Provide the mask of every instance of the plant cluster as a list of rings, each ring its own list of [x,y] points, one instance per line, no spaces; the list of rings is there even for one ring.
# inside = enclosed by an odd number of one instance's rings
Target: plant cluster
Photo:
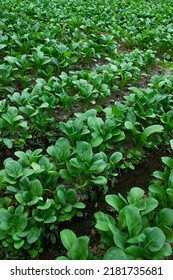
[[[157,178],[150,186],[146,195],[143,189],[136,187],[131,188],[126,198],[119,193],[118,195],[112,194],[106,195],[105,200],[111,207],[113,211],[113,214],[106,214],[102,212],[95,212],[96,225],[95,226],[101,236],[103,255],[93,255],[89,250],[89,237],[85,236],[78,237],[70,230],[65,230],[61,231],[60,235],[63,246],[67,249],[67,256],[58,257],[57,259],[69,259],[73,260],[78,259],[98,259],[102,258],[105,260],[139,260],[144,259],[153,260],[164,259],[172,254],[173,230],[172,232],[173,220],[172,198],[173,190],[172,178],[173,166],[172,164],[173,160],[171,157],[163,157],[162,160],[165,166],[164,171],[163,172],[155,171],[153,175]],[[82,243],[83,245],[84,251],[79,249]],[[173,150],[173,140],[171,140],[171,145]]]
[[[29,258],[39,258],[39,254],[44,250],[45,241],[55,243],[61,240],[68,252],[66,257],[58,258],[79,259],[101,258],[110,259],[158,259],[163,259],[171,254],[170,244],[172,240],[172,205],[173,201],[172,182],[172,158],[163,156],[164,171],[154,171],[155,180],[151,181],[147,195],[141,188],[132,188],[127,195],[109,195],[111,187],[115,188],[120,174],[130,168],[134,170],[139,162],[153,150],[161,146],[168,146],[172,137],[173,121],[173,79],[172,66],[173,28],[172,21],[173,5],[167,0],[132,1],[122,0],[70,0],[37,0],[29,1],[7,0],[1,3],[0,34],[0,145],[2,162],[0,172],[0,248],[4,256],[10,258],[13,250],[16,258],[26,256],[29,252]],[[100,256],[95,256],[90,252],[88,236],[79,237],[72,231],[64,228],[60,233],[64,221],[72,221],[75,216],[82,217],[88,200],[94,200],[99,194],[105,195],[106,202],[113,208],[114,215],[106,214],[102,212],[95,213],[96,227],[101,235],[103,252]],[[157,236],[158,243],[153,240],[153,236]],[[131,224],[132,219],[136,220],[136,224]]]

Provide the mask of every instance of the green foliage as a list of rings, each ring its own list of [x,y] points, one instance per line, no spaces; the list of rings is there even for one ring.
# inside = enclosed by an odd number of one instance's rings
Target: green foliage
[[[121,174],[121,169],[135,169],[137,164],[152,150],[169,143],[173,127],[173,100],[172,96],[173,80],[171,60],[173,56],[172,23],[173,5],[167,0],[163,1],[105,0],[75,1],[57,0],[44,1],[36,0],[30,1],[6,0],[1,3],[0,40],[0,144],[3,166],[0,172],[0,239],[7,255],[14,250],[29,252],[31,258],[36,258],[43,249],[44,237],[56,240],[58,233],[57,226],[64,221],[71,221],[74,216],[82,217],[82,209],[86,206],[80,200],[89,194],[95,199],[98,191],[105,194],[111,186],[116,188],[117,181],[115,177]],[[173,160],[169,157],[162,157],[164,171],[154,171],[154,178],[149,187],[149,194],[145,197],[143,190],[136,188],[131,189],[125,199],[121,194],[106,196],[106,201],[118,214],[119,219],[115,220],[111,215],[99,214],[104,223],[97,221],[98,225],[104,233],[102,238],[112,246],[105,255],[105,259],[152,258],[161,259],[169,255],[170,250],[169,243],[172,239],[171,225],[172,221],[169,217],[173,202]],[[67,249],[69,259],[88,259],[88,237],[74,237],[76,246]],[[18,225],[22,220],[27,222],[23,228]],[[81,254],[77,252],[80,246],[86,249]],[[157,236],[160,243],[154,242],[152,235]],[[63,231],[64,236],[71,234],[73,240],[74,234]],[[129,221],[135,216],[134,225]],[[17,221],[19,212],[22,218]],[[113,229],[116,237],[112,237]],[[146,244],[151,241],[151,247]],[[118,223],[120,228],[116,229]]]
[[[83,213],[81,211],[86,205],[78,200],[77,193],[73,188],[67,188],[63,185],[59,185],[55,188],[58,179],[54,164],[50,163],[49,159],[41,154],[42,150],[38,149],[33,152],[29,150],[25,153],[21,151],[16,152],[16,156],[19,158],[17,162],[9,157],[4,164],[4,169],[0,171],[1,187],[11,198],[5,197],[1,199],[0,218],[0,238],[4,247],[12,246],[17,250],[29,250],[32,258],[35,258],[42,249],[43,243],[43,236],[49,236],[48,232],[57,229],[59,223],[64,221],[71,220],[76,215],[80,217]]]
[[[77,237],[73,231],[66,229],[65,229],[61,231],[60,234],[61,241],[63,245],[67,251],[67,256],[68,257],[64,256],[57,257],[57,260],[85,260],[90,259],[89,248],[89,238],[90,237],[86,236]]]
[[[106,243],[109,248],[104,256],[104,259],[115,259],[113,260],[122,259],[163,259],[171,254],[172,251],[169,243],[172,237],[172,219],[167,217],[172,213],[172,209],[164,208],[157,213],[158,201],[151,197],[145,197],[143,189],[137,188],[132,188],[127,196],[127,200],[119,194],[120,195],[107,195],[106,198],[107,203],[113,207],[118,213],[114,219],[111,215],[100,212],[95,213],[96,223],[96,227],[100,234],[104,243]]]

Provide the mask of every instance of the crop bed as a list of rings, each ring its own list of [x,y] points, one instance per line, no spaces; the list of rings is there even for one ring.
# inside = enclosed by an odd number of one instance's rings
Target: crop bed
[[[0,5],[0,157],[0,259],[68,259],[72,260],[91,259],[134,259],[172,259],[173,227],[173,59],[173,2],[166,0],[115,0],[36,0],[30,1],[4,0]]]

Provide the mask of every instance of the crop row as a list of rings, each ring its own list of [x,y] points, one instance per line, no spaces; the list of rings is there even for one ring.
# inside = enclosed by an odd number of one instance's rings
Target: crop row
[[[156,147],[164,142],[168,142],[172,132],[172,75],[168,76],[156,76],[151,79],[150,87],[146,89],[131,87],[131,93],[121,102],[116,101],[113,107],[99,108],[99,112],[95,109],[90,109],[83,113],[75,113],[75,118],[59,123],[60,136],[55,143],[47,148],[47,154],[43,153],[42,149],[22,151],[16,151],[14,156],[19,159],[7,158],[4,162],[4,168],[0,172],[2,197],[1,202],[2,219],[1,224],[1,236],[3,246],[8,248],[13,245],[17,249],[29,250],[33,259],[42,249],[40,238],[48,231],[53,231],[52,237],[59,223],[66,220],[71,220],[74,215],[82,216],[81,210],[85,207],[84,203],[78,201],[79,189],[83,196],[90,194],[93,198],[98,190],[106,193],[110,185],[114,184],[119,168],[134,168],[134,164],[142,158],[142,148],[152,148]],[[5,99],[1,104],[3,131],[7,130],[7,125],[11,124],[14,132],[15,128],[20,128],[18,135],[22,136],[22,132],[26,134],[27,130],[22,116],[17,114],[16,106],[6,106]],[[5,144],[8,144],[9,138],[2,138]],[[35,111],[33,117],[36,121],[37,112]],[[7,216],[11,220],[9,225],[6,220]],[[130,143],[130,150],[125,144]],[[20,215],[21,221],[17,216]]]
[[[22,253],[23,250],[29,252],[33,259],[43,250],[43,244],[45,237],[49,238],[54,244],[59,236],[58,230],[58,226],[62,221],[71,220],[74,215],[82,216],[81,210],[85,207],[85,203],[78,201],[77,191],[73,188],[67,188],[61,184],[57,185],[58,179],[55,164],[50,162],[47,157],[41,155],[41,150],[15,153],[19,160],[15,161],[9,158],[4,163],[5,168],[0,172],[1,188],[4,192],[4,196],[0,200],[0,239],[2,242],[3,249],[7,255],[12,247]],[[95,226],[100,234],[103,245],[99,255],[92,255],[89,249],[89,236],[77,237],[71,230],[65,229],[60,232],[60,237],[63,244],[67,251],[67,255],[68,259],[93,259],[101,258],[108,259],[163,259],[171,255],[172,249],[170,244],[173,240],[172,225],[173,227],[173,159],[170,157],[162,157],[162,161],[165,166],[163,172],[159,171],[154,172],[155,180],[151,181],[147,194],[141,189],[136,187],[131,189],[126,198],[121,195],[109,194],[105,196],[106,201],[113,209],[113,214],[107,214],[100,212],[95,213],[96,224]],[[80,171],[82,167],[87,167],[86,175],[94,172],[98,173],[104,169],[106,165],[104,160],[106,156],[102,153],[93,155],[86,142],[78,142],[76,154],[82,157]],[[121,157],[117,152],[110,159],[110,166],[119,161]],[[72,158],[70,162],[71,168],[75,173],[79,158]],[[103,178],[99,175],[96,179],[91,180],[93,184],[103,185]],[[171,147],[173,150],[173,141],[170,140]],[[66,257],[58,257],[58,259],[66,259]],[[89,168],[86,164],[90,159]]]
[[[129,87],[131,93],[124,98],[121,102],[117,101],[111,106],[103,108],[97,104],[96,109],[91,109],[83,113],[75,113],[75,117],[67,121],[63,121],[59,122],[57,118],[58,97],[55,95],[61,96],[67,103],[63,105],[67,110],[72,105],[71,103],[74,97],[67,95],[62,87],[73,88],[77,86],[80,91],[75,95],[83,101],[84,107],[89,101],[86,97],[87,94],[92,96],[92,100],[96,100],[99,90],[94,89],[94,86],[85,79],[76,79],[76,75],[69,77],[65,73],[61,73],[61,84],[57,79],[51,78],[47,84],[44,79],[38,79],[37,83],[31,92],[27,89],[23,90],[21,94],[17,92],[8,96],[14,106],[9,105],[8,99],[4,99],[0,101],[0,114],[1,118],[0,123],[1,132],[0,137],[0,142],[5,144],[9,149],[14,144],[24,148],[27,140],[31,138],[34,132],[39,132],[40,137],[46,135],[48,139],[52,137],[51,132],[58,138],[65,134],[73,145],[77,141],[87,139],[93,148],[101,146],[99,149],[105,151],[105,145],[110,149],[112,142],[117,143],[125,139],[132,138],[134,142],[138,142],[138,146],[149,145],[147,138],[150,134],[157,131],[150,131],[147,136],[142,136],[146,128],[152,124],[164,126],[166,132],[171,131],[172,125],[172,96],[171,94],[173,82],[173,75],[160,75],[153,76],[149,85],[147,88]],[[107,96],[110,92],[109,88],[100,80],[108,78],[108,72],[102,74],[98,74],[95,80],[91,80],[96,87],[104,87]],[[80,73],[81,75],[88,74],[86,73]],[[69,103],[70,96],[72,99]],[[100,90],[104,95],[103,90]]]
[[[165,167],[163,172],[159,171],[154,172],[155,180],[151,181],[147,194],[141,188],[132,188],[126,196],[109,194],[112,189],[116,190],[117,177],[122,170],[133,169],[149,151],[170,143],[173,150],[172,134],[173,124],[173,76],[171,72],[171,64],[173,44],[173,26],[172,21],[173,5],[167,0],[143,0],[137,1],[119,0],[115,1],[109,0],[36,0],[32,1],[5,0],[0,5],[1,12],[0,25],[0,141],[1,155],[4,161],[0,173],[0,248],[4,258],[38,258],[45,248],[45,241],[54,244],[61,241],[67,252],[67,256],[59,256],[58,259],[164,259],[172,254],[171,244],[173,240],[172,228],[173,178],[173,159],[169,157],[161,157]],[[73,231],[66,229],[59,231],[64,222],[72,221],[75,216],[83,217],[88,200],[95,200],[99,193],[104,197],[111,210],[108,215],[100,211],[95,213],[95,227],[101,237],[101,243],[97,250],[100,254],[94,254],[90,248],[90,236],[77,236]]]
[[[96,222],[95,226],[101,237],[101,244],[99,254],[93,254],[90,250],[89,243],[91,239],[87,236],[83,236],[77,237],[73,231],[66,229],[60,232],[61,241],[67,252],[67,256],[60,256],[56,259],[67,260],[84,260],[91,259],[118,260],[139,260],[144,259],[153,260],[164,259],[172,254],[172,249],[171,244],[173,241],[173,234],[172,230],[173,220],[173,159],[170,157],[162,157],[162,161],[164,165],[164,171],[155,171],[153,174],[155,178],[150,183],[147,194],[143,189],[137,187],[131,188],[126,197],[124,197],[119,193],[118,195],[110,194],[105,196],[105,200],[112,210],[113,214],[106,214],[102,212],[96,212],[95,215]],[[173,150],[173,142],[171,139],[171,145]]]

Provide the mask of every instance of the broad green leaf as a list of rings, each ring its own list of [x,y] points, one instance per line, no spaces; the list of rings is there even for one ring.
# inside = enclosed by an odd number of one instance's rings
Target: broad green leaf
[[[106,195],[105,199],[108,204],[111,205],[118,213],[125,205],[124,201],[122,201],[122,199],[116,195],[110,194],[111,195]]]
[[[107,183],[107,179],[103,176],[100,176],[96,177],[97,178],[91,180],[91,182],[95,183],[93,184],[102,185],[106,185]]]
[[[168,208],[164,208],[162,209],[157,213],[156,220],[156,224],[158,227],[163,226],[167,226],[171,228],[173,225],[173,209]]]
[[[111,156],[109,160],[110,160],[110,163],[114,166],[121,160],[123,156],[122,157],[122,153],[118,152],[114,152]]]
[[[0,50],[6,47],[8,45],[4,44],[0,44]]]
[[[166,191],[169,197],[169,199],[173,206],[173,189],[168,188]]]
[[[121,231],[117,228],[115,228],[114,231],[113,239],[116,246],[121,249],[124,250],[128,237],[128,234],[122,231]]]
[[[163,157],[161,158],[163,163],[169,167],[171,169],[173,169],[173,159],[169,157]]]
[[[170,244],[166,242],[165,243],[161,249],[159,251],[155,252],[150,252],[149,257],[148,255],[148,259],[157,260],[165,260],[165,257],[171,256],[172,252],[172,248]]]
[[[127,196],[127,199],[130,204],[134,204],[135,203],[139,200],[143,198],[145,192],[140,188],[136,187],[133,187],[130,191]]]
[[[139,209],[132,205],[130,205],[125,207],[125,213],[126,221],[128,229],[131,238],[132,237],[137,236],[140,232],[142,228],[142,220],[140,214]]]
[[[140,213],[143,215],[145,215],[149,213],[155,209],[158,205],[159,204],[157,200],[151,197],[149,197],[145,199],[145,209]]]
[[[91,141],[91,145],[92,147],[96,147],[100,146],[103,141],[103,137],[99,135],[98,136],[93,138]]]
[[[65,194],[62,190],[57,188],[57,195],[59,199],[62,204],[62,205],[66,205],[66,198]]]
[[[108,231],[108,232],[112,231],[110,229],[110,226],[115,226],[115,220],[112,216],[108,214],[104,214],[103,212],[96,212],[94,215],[96,219],[96,223],[95,227],[99,230],[106,232]]]
[[[159,133],[163,131],[164,127],[161,125],[152,125],[144,129],[143,133],[141,134],[145,136],[143,137],[148,137],[152,134],[155,133]]]
[[[124,251],[119,248],[115,247],[111,247],[106,253],[107,254],[105,254],[103,259],[106,260],[127,260],[127,256],[124,252]]]
[[[125,250],[126,255],[127,255],[129,260],[143,260],[143,256],[144,258],[145,253],[144,249],[138,246],[132,245],[128,247]]]
[[[41,182],[37,179],[33,180],[31,182],[31,186],[30,193],[33,195],[31,196],[36,196],[41,197],[43,193],[43,188]]]
[[[13,145],[12,141],[11,140],[7,138],[3,138],[2,142],[3,140],[3,142],[7,147],[7,148],[11,149]]]
[[[39,251],[37,249],[33,248],[30,253],[31,254],[31,258],[34,259],[36,258],[39,253]]]
[[[47,199],[44,205],[42,206],[37,206],[37,209],[41,210],[45,210],[49,209],[52,204],[52,200],[51,199]]]
[[[41,229],[39,228],[34,227],[30,229],[28,234],[27,237],[27,241],[30,245],[31,244],[37,241],[40,237],[41,233]]]
[[[13,231],[17,232],[24,231],[25,227],[26,229],[27,223],[27,219],[25,215],[26,214],[17,214],[13,215],[13,216],[10,221],[10,226]]]
[[[65,181],[70,183],[74,180],[73,179],[72,177],[66,169],[60,169],[59,174]]]
[[[76,202],[73,206],[73,208],[84,209],[86,207],[84,203],[80,202]]]
[[[144,241],[146,236],[145,235],[144,233],[140,233],[140,234],[131,238],[127,240],[127,243],[134,244],[139,243]]]
[[[170,142],[171,149],[173,150],[173,139],[171,139]]]
[[[155,171],[154,170],[153,175],[155,178],[163,180],[164,178],[164,172],[159,171]]]
[[[23,240],[21,240],[17,242],[14,242],[14,248],[16,249],[20,249],[23,245],[25,241]]]
[[[84,141],[79,141],[77,142],[76,151],[82,161],[86,162],[90,162],[92,158],[93,154],[91,144]]]
[[[72,230],[66,229],[65,229],[61,231],[60,234],[61,241],[64,247],[68,250],[72,249],[73,244],[77,241],[77,238],[75,234]]]
[[[156,227],[148,227],[143,230],[143,232],[146,236],[146,237],[143,243],[142,243],[144,248],[152,252],[156,252],[160,250],[164,246],[166,238],[163,232],[160,228]]]
[[[73,243],[72,248],[68,251],[67,256],[72,260],[87,260],[88,258],[89,252],[88,248],[89,249],[88,245],[89,243],[89,237],[85,236],[80,236],[82,237],[78,237],[77,240]]]
[[[136,130],[136,129],[132,122],[128,121],[126,121],[125,124],[124,124],[126,129],[131,130]]]
[[[20,163],[16,161],[12,160],[10,161],[9,161],[5,164],[5,168],[7,175],[13,178],[18,178],[18,177],[22,176],[22,167]]]
[[[77,200],[77,194],[75,190],[74,189],[71,189],[67,190],[66,194],[66,198],[68,202],[73,202]]]
[[[48,218],[44,220],[44,223],[48,224],[49,223],[53,223],[57,220],[56,216],[49,216]]]

